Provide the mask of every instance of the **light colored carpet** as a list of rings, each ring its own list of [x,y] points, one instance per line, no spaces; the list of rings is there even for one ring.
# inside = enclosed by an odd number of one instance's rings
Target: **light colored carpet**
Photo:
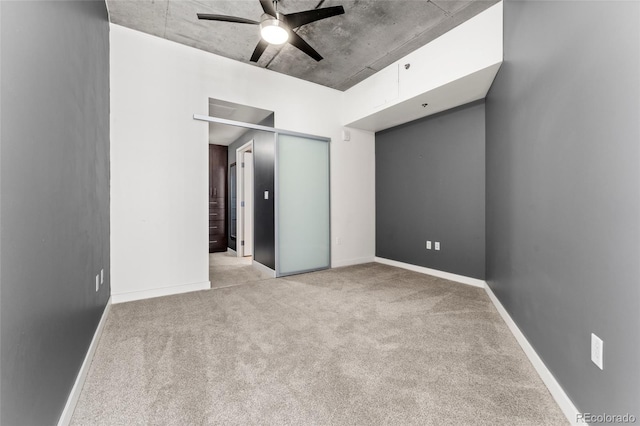
[[[258,270],[251,266],[252,261],[252,257],[237,257],[235,253],[229,252],[209,253],[209,277],[211,284],[211,288],[220,288],[251,283],[265,279]]]
[[[366,264],[277,279],[262,280],[248,284],[122,304],[113,305],[72,421],[72,425],[523,425],[567,425],[566,420],[483,290],[379,264]]]

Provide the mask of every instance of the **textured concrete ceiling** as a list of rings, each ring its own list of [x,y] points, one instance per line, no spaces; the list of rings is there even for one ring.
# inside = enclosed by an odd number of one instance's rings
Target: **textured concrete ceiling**
[[[325,58],[317,62],[289,44],[281,46],[269,46],[256,65],[248,60],[260,38],[258,26],[235,23],[197,20],[196,12],[235,16],[259,21],[263,12],[258,0],[107,0],[111,22],[236,60],[262,67],[340,90],[345,90],[498,2],[498,0],[280,0],[278,4],[279,12],[292,13],[316,8],[343,5],[345,14],[312,23],[298,28],[297,33]]]

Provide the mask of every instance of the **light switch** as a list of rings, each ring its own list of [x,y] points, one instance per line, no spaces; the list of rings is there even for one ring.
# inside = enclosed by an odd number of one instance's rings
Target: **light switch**
[[[269,199],[269,191],[264,191],[264,199],[267,200]]]

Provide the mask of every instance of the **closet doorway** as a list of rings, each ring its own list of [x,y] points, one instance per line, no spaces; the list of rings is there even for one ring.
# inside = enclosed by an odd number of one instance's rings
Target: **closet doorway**
[[[234,147],[237,182],[236,208],[238,221],[236,247],[237,259],[246,259],[245,255],[250,253],[245,247],[252,247],[251,265],[266,275],[272,277],[279,277],[331,268],[330,179],[330,138],[232,120],[194,114],[194,119],[216,124],[234,126],[248,130],[238,148]],[[249,172],[253,179],[253,188],[245,188],[247,166],[254,165]],[[250,217],[254,221],[247,227],[245,223]],[[253,197],[247,196],[246,191],[253,192]],[[253,242],[247,235],[253,233]]]
[[[208,123],[208,141],[211,146],[217,145],[227,149],[227,154],[221,154],[226,160],[226,190],[220,198],[224,198],[224,211],[226,215],[226,241],[215,253],[209,252],[209,278],[212,288],[219,288],[243,284],[261,279],[262,273],[252,266],[256,258],[264,259],[264,250],[255,242],[264,240],[264,234],[272,236],[268,246],[273,246],[273,214],[265,213],[263,205],[257,207],[252,192],[255,178],[248,174],[256,174],[255,164],[256,150],[260,151],[262,146],[271,144],[273,139],[272,133],[252,129],[229,124],[225,120],[239,121],[264,126],[273,126],[275,117],[273,111],[261,109],[220,99],[208,98],[208,115],[222,120]],[[209,241],[220,243],[220,238],[212,238],[212,228],[219,232],[221,224],[211,224],[212,211],[210,213],[209,228]],[[219,188],[209,190],[211,196],[223,193]],[[261,220],[267,221],[267,227],[263,229]],[[218,203],[222,207],[223,200],[219,198]],[[242,151],[238,157],[238,150]]]
[[[254,238],[254,212],[253,208],[254,200],[254,179],[253,140],[251,140],[236,150],[236,177],[237,184],[236,189],[237,235],[236,244],[237,248],[236,250],[238,257],[244,257],[253,256]]]

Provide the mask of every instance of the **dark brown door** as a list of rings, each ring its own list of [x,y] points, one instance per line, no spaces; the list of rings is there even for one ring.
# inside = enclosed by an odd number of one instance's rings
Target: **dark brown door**
[[[227,250],[227,228],[226,224],[227,216],[227,205],[226,201],[227,197],[227,155],[228,149],[226,146],[214,145],[209,145],[209,253],[218,252]]]

